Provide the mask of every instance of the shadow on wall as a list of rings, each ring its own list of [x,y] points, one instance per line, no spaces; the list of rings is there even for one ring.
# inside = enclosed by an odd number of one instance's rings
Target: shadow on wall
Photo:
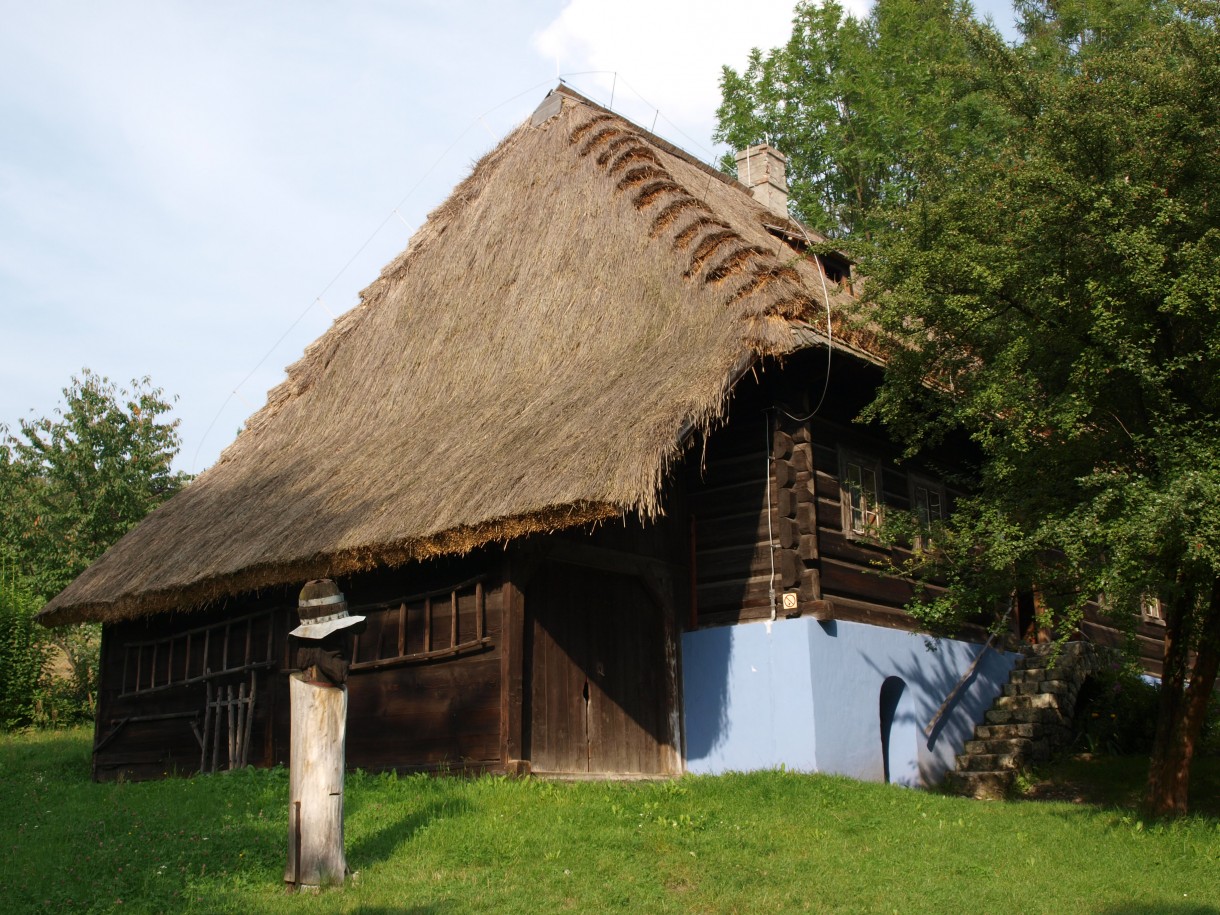
[[[778,620],[686,632],[683,641],[683,670],[688,772],[708,774],[730,771],[750,771],[784,766],[797,771],[814,771],[816,766],[813,699],[807,620]]]
[[[912,646],[907,652],[891,651],[888,658],[878,653],[864,659],[882,684],[879,727],[884,729],[885,685],[897,680],[903,683],[901,701],[894,714],[886,747],[887,780],[902,784],[935,785],[955,766],[956,758],[1006,682],[1014,658],[977,644],[913,634],[900,634],[907,639],[920,639],[922,647]],[[924,731],[956,688],[957,692],[930,733]],[[964,680],[963,676],[982,651],[986,654]]]
[[[729,671],[733,652],[731,626],[687,632],[683,636],[683,700],[685,724],[685,755],[688,760],[711,758],[724,744],[729,730]]]
[[[918,786],[939,783],[1001,689],[1014,659],[991,650],[973,671],[930,735],[922,732],[983,649],[980,645],[947,639],[937,640],[868,624],[800,619],[698,630],[683,635],[683,672],[688,771],[706,773],[786,766],[795,770],[828,772],[865,780]]]

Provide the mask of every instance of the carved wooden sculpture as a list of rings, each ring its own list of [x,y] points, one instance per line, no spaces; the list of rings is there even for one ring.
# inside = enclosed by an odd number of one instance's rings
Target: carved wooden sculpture
[[[348,615],[345,598],[333,581],[326,579],[307,582],[299,597],[300,626],[290,632],[295,671],[289,677],[291,709],[289,837],[285,882],[295,888],[342,884],[347,874],[343,835],[343,788],[347,702],[346,681],[355,634],[365,617]]]

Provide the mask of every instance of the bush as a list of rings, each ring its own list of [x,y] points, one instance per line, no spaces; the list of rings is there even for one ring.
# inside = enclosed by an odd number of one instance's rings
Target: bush
[[[1198,755],[1215,756],[1220,756],[1220,695],[1213,693],[1203,727],[1197,751]]]
[[[0,727],[7,730],[38,723],[42,711],[44,694],[50,685],[46,667],[50,652],[48,634],[33,618],[40,603],[12,574],[0,576]]]
[[[33,619],[43,602],[20,576],[4,565],[0,565],[0,730],[13,730],[28,727],[61,727],[91,721],[94,715],[100,642],[100,625],[87,623],[50,632]],[[57,675],[56,668],[65,672]]]
[[[1137,670],[1115,666],[1096,673],[1082,685],[1076,704],[1073,746],[1077,751],[1112,755],[1150,753],[1154,737],[1158,710],[1159,686],[1144,679]]]
[[[67,669],[66,675],[52,675],[46,679],[46,689],[42,692],[37,725],[57,727],[92,721],[95,712],[100,656],[101,626],[95,623],[85,623],[67,627],[59,627],[50,638],[52,651]]]

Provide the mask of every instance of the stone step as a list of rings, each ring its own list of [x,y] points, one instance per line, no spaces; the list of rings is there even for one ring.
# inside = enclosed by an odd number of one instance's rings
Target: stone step
[[[1010,681],[1003,686],[1003,695],[1033,695],[1043,693],[1049,693],[1059,696],[1068,696],[1075,687],[1073,684],[1065,680],[1043,680],[1036,679],[1025,681]]]
[[[957,756],[957,771],[986,772],[992,772],[1008,770],[1016,770],[1024,761],[1021,753],[996,753],[994,754],[965,754]]]
[[[950,791],[956,794],[977,799],[1001,799],[1007,796],[1016,773],[1010,770],[986,772],[974,771],[964,772],[954,771],[947,774],[946,785]]]
[[[1090,653],[1094,647],[1090,644],[1080,641],[1072,641],[1063,644],[1057,648],[1052,644],[1025,645],[1021,647],[1021,652],[1025,659],[1044,658],[1053,656],[1076,660],[1082,655]]]
[[[1010,682],[1040,682],[1048,680],[1059,680],[1064,681],[1073,679],[1074,673],[1070,668],[1059,666],[1050,667],[1039,666],[1012,670],[1010,677]]]
[[[1053,694],[1047,693],[1038,693],[1033,695],[1007,696],[999,696],[994,704],[994,708],[1012,711],[1023,709],[1059,709],[1059,698]]]
[[[963,756],[982,755],[1006,755],[1019,758],[1022,762],[1029,761],[1041,762],[1049,759],[1051,753],[1050,742],[1045,739],[1033,739],[1016,737],[969,740],[965,743]],[[961,768],[975,768],[970,765]]]
[[[966,741],[963,747],[963,755],[1010,754],[1016,755],[1028,751],[1032,746],[1033,741],[1025,738],[995,738],[993,739],[977,739]]]
[[[976,726],[974,735],[975,739],[983,741],[1005,739],[1032,739],[1037,735],[1038,727],[1035,723],[1009,723],[1005,724],[980,725]]]
[[[1062,725],[1066,723],[1065,717],[1055,708],[993,708],[985,713],[985,724],[992,725],[1020,724],[1024,723]]]

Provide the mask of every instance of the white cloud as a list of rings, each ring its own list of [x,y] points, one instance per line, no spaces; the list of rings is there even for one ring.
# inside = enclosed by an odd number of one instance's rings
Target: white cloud
[[[616,109],[648,127],[655,111],[708,146],[719,97],[721,66],[743,67],[753,46],[769,50],[784,43],[791,34],[793,0],[757,0],[749,3],[712,0],[697,3],[662,0],[621,0],[612,4],[599,0],[571,0],[558,16],[534,37],[534,49],[564,72],[598,71],[579,78],[595,85],[607,102],[613,90]],[[844,4],[850,14],[863,16],[871,5],[870,0],[851,0]]]

